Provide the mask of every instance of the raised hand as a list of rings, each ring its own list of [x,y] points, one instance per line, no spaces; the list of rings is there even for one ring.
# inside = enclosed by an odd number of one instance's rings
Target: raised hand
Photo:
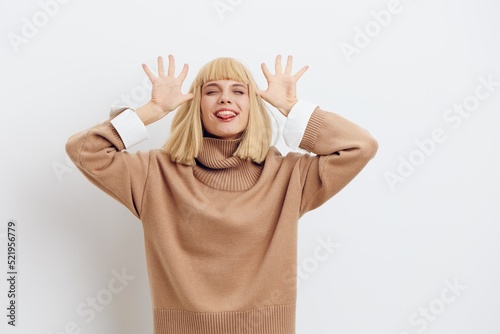
[[[175,77],[175,60],[173,56],[169,55],[169,62],[167,74],[166,76],[162,56],[158,56],[158,77],[151,71],[146,64],[142,64],[143,69],[150,80],[152,84],[152,90],[151,99],[146,106],[138,109],[137,112],[145,124],[150,124],[162,118],[167,114],[172,111],[185,102],[190,100],[195,96],[191,93],[183,94],[181,90],[184,79],[185,80],[188,70],[188,65],[184,64],[183,68],[178,77]]]
[[[267,67],[265,63],[262,63],[261,67],[264,75],[268,83],[268,87],[265,91],[259,90],[258,93],[262,98],[280,111],[283,115],[287,116],[291,109],[298,100],[296,96],[296,83],[301,76],[306,72],[309,67],[307,66],[302,67],[298,72],[293,75],[291,75],[293,58],[292,56],[288,56],[285,70],[283,73],[281,61],[282,63],[281,55],[277,55],[275,62],[275,74],[272,74]]]

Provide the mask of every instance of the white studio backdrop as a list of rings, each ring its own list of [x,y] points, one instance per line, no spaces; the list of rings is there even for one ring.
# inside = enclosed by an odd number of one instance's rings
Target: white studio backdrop
[[[298,96],[364,126],[379,142],[379,152],[354,181],[323,206],[305,215],[299,223],[297,334],[333,334],[500,333],[500,208],[499,204],[500,82],[500,3],[495,0],[436,0],[276,1],[254,0],[136,1],[4,0],[0,1],[1,86],[0,259],[1,333],[44,334],[152,333],[152,314],[141,224],[127,209],[87,181],[67,158],[64,147],[69,136],[107,118],[110,105],[140,106],[149,99],[149,84],[140,64],[156,69],[156,56],[175,55],[178,73],[185,62],[191,67],[183,89],[186,91],[200,67],[217,56],[236,57],[250,68],[262,89],[266,84],[259,65],[264,61],[272,69],[275,55],[294,55],[294,67],[311,66],[298,83]],[[7,264],[9,220],[16,223],[16,327],[9,325],[10,286]],[[169,135],[170,115],[148,127],[150,139],[133,148],[143,150],[160,147]],[[285,155],[287,150],[281,141],[278,145]]]

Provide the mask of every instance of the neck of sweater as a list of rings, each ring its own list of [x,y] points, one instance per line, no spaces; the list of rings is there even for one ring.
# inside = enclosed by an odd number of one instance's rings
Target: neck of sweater
[[[193,168],[194,176],[203,183],[217,189],[229,191],[241,191],[249,189],[257,182],[263,169],[263,165],[247,160],[242,159],[233,155],[241,142],[241,138],[231,140],[209,137],[203,137],[203,141],[202,148],[195,160],[196,164]]]

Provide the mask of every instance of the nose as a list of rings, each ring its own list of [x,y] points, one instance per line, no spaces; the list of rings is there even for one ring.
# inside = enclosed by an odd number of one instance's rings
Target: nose
[[[223,103],[221,104],[227,103],[231,104],[232,103],[230,95],[228,91],[224,90],[221,94],[220,96],[219,103]]]

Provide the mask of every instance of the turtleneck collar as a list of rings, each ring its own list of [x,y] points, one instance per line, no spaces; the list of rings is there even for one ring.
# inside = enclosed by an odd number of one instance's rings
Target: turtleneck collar
[[[241,138],[231,140],[209,137],[203,137],[203,142],[201,150],[196,158],[196,164],[193,168],[194,174],[200,181],[214,188],[230,191],[240,191],[249,189],[257,182],[263,169],[263,165],[250,161],[242,159],[233,155],[241,141]]]

